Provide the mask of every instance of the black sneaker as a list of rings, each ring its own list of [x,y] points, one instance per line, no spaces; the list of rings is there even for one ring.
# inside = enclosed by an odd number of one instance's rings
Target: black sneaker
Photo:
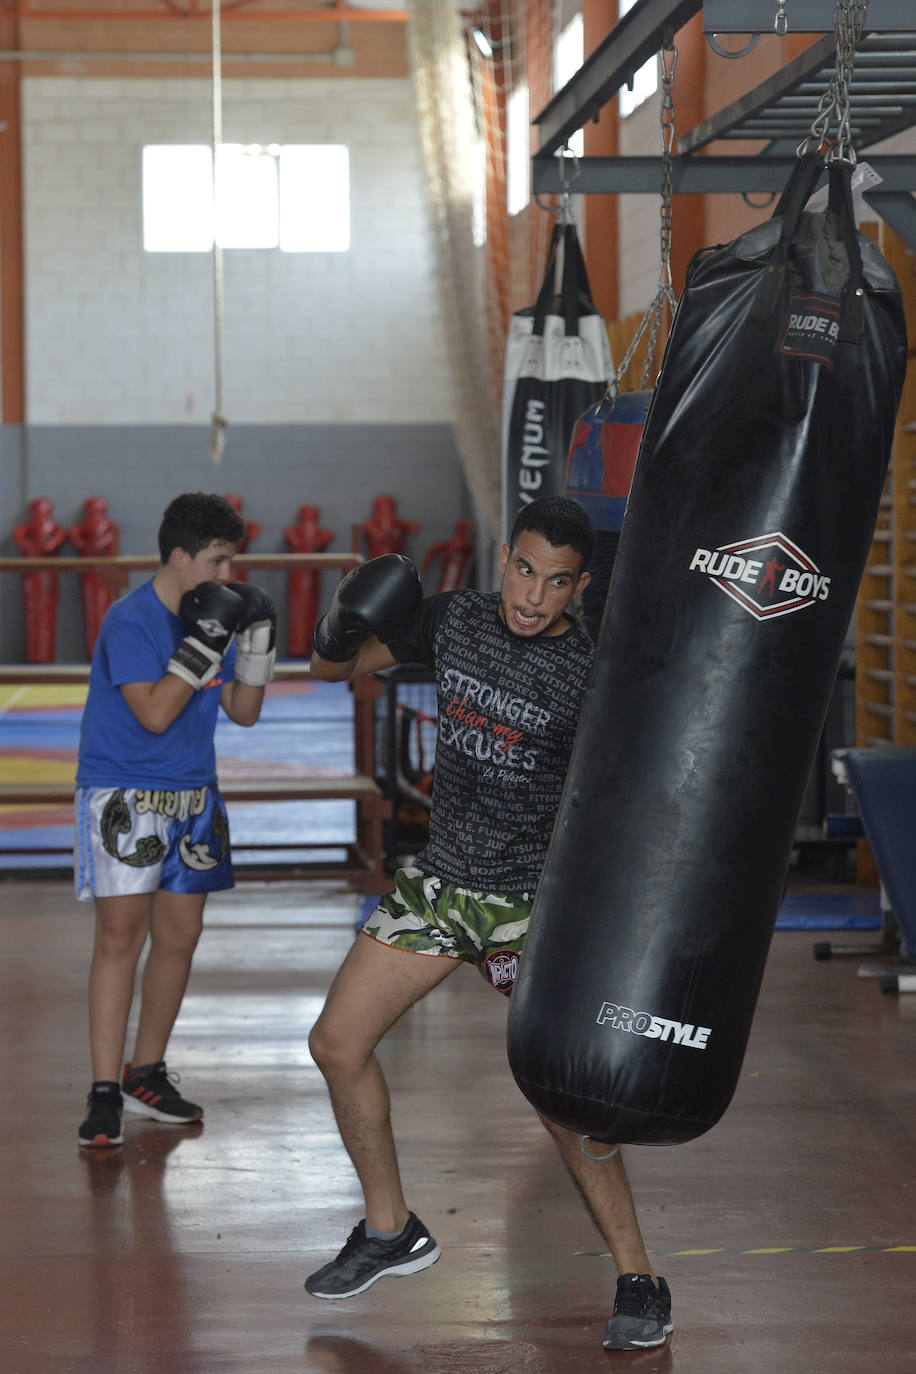
[[[662,1345],[673,1329],[671,1317],[671,1295],[666,1281],[659,1277],[657,1290],[651,1276],[628,1273],[618,1277],[613,1314],[607,1325],[603,1344],[606,1349],[618,1350],[639,1349]]]
[[[130,1063],[124,1065],[123,1089],[124,1111],[166,1123],[189,1124],[202,1119],[203,1108],[184,1100],[173,1085],[180,1080],[178,1074],[168,1074],[164,1060],[154,1064],[134,1067]]]
[[[386,1275],[403,1276],[425,1269],[437,1261],[441,1253],[439,1246],[412,1211],[402,1232],[395,1240],[388,1241],[366,1236],[365,1220],[361,1220],[351,1233],[345,1245],[336,1258],[307,1278],[305,1288],[312,1296],[328,1299],[341,1299],[355,1295],[367,1289],[378,1279]]]
[[[87,1098],[88,1116],[78,1129],[79,1145],[86,1147],[104,1147],[123,1144],[121,1121],[122,1096],[117,1082],[95,1081]]]

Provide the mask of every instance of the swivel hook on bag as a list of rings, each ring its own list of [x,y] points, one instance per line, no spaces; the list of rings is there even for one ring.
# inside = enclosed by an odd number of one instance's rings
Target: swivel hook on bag
[[[573,217],[571,199],[571,187],[580,174],[579,158],[567,143],[559,152],[559,175],[562,187],[561,197],[557,210],[559,221],[563,224],[573,223]],[[572,175],[567,176],[566,171],[566,165],[571,161],[573,165]]]
[[[581,174],[581,170],[578,157],[568,143],[557,151],[556,156],[558,160],[558,174],[562,189],[557,204],[552,206],[543,203],[537,193],[534,194],[534,199],[539,208],[547,212],[556,214],[558,222],[563,225],[572,223],[574,218],[572,210],[571,187]],[[566,166],[572,162],[572,174],[567,176]]]

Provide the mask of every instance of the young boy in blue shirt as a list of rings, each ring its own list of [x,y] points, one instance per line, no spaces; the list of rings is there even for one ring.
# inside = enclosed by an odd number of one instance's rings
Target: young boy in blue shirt
[[[200,1121],[204,1110],[180,1096],[165,1065],[166,1046],[183,998],[209,892],[234,886],[226,811],[217,786],[214,733],[220,705],[235,723],[251,727],[259,717],[266,683],[272,678],[276,614],[269,596],[247,583],[230,584],[231,562],[245,531],[240,516],[222,496],[187,492],[166,508],[158,533],[160,567],[152,578],[113,604],[105,616],[94,651],[80,739],[76,803],[75,887],[78,900],[95,901],[95,936],[89,984],[89,1017],[93,1081],[78,1139],[86,1147],[122,1144],[121,1109],[171,1124]],[[133,1059],[119,1078],[137,962],[148,935],[149,941]]]

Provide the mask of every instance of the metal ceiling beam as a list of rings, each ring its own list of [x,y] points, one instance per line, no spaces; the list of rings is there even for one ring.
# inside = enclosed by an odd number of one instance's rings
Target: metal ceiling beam
[[[831,32],[750,91],[714,115],[702,121],[678,139],[679,152],[691,152],[721,136],[724,131],[763,110],[786,91],[796,87],[830,60],[835,50],[834,38]],[[803,137],[804,131],[800,131],[799,138]]]
[[[703,0],[638,0],[632,9],[621,19],[573,77],[533,121],[540,133],[539,156],[549,156],[565,145],[570,137],[588,121],[597,117],[603,107],[621,87],[631,82],[636,71],[662,48],[667,30],[677,31],[700,11]]]
[[[703,33],[768,33],[774,31],[775,7],[757,0],[703,0]],[[868,31],[916,31],[916,8],[911,0],[870,0],[867,19]],[[835,0],[791,0],[788,9],[789,33],[812,32],[833,32]]]
[[[916,252],[916,198],[907,191],[897,191],[880,188],[864,194],[864,198],[872,207],[909,246]]]
[[[782,190],[796,161],[795,156],[713,156],[691,157],[680,155],[672,159],[672,187],[675,193],[758,193]],[[659,193],[661,185],[661,158],[657,156],[633,157],[586,157],[578,161],[578,174],[572,183],[561,181],[560,171],[568,175],[568,162],[564,158],[562,170],[557,157],[536,157],[533,161],[533,190],[538,193],[562,193],[565,189],[575,193]],[[914,158],[902,155],[870,157],[869,164],[882,178],[881,192],[908,193],[914,184]]]
[[[768,143],[797,133],[799,141],[805,137],[835,69],[835,38],[832,33],[821,38],[785,66],[738,99],[685,133],[678,141],[678,152],[690,153],[719,139],[758,139]],[[850,93],[852,143],[859,149],[881,141],[916,124],[916,34],[865,34],[856,57],[854,77]]]

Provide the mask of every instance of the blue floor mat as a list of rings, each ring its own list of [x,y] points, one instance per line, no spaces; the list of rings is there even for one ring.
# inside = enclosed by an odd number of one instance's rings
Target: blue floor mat
[[[776,930],[862,930],[881,929],[882,921],[878,889],[856,889],[846,892],[820,892],[788,894],[781,905],[776,924]]]
[[[353,770],[353,697],[346,684],[310,683],[274,684],[266,696],[259,723],[248,730],[219,715],[215,736],[218,770],[227,774],[250,761],[265,764],[293,765],[345,773]],[[328,844],[327,857],[336,860],[355,838],[355,806],[351,801],[234,804],[230,809],[234,856],[242,862],[290,862],[302,858],[319,859],[325,851],[251,850],[252,845]],[[11,709],[0,715],[0,753],[22,753],[33,761],[77,754],[82,708],[69,705],[51,709]],[[58,868],[66,865],[73,845],[73,825],[59,823],[60,809],[53,825],[5,825],[0,832],[0,869]],[[26,854],[10,854],[9,849],[26,849]],[[66,853],[43,853],[49,847]]]

